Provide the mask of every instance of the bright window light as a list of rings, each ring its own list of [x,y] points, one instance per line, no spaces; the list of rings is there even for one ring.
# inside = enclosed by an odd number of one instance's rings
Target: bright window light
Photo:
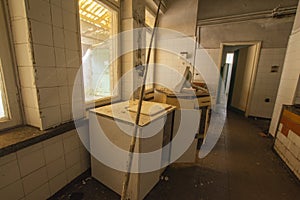
[[[5,111],[3,102],[2,98],[3,100],[2,92],[0,89],[0,119],[5,118]]]
[[[146,82],[146,90],[153,90],[154,86],[154,76],[155,60],[154,61],[155,57],[154,55],[155,53],[155,42],[153,42],[152,47],[150,58],[150,59],[148,67],[148,72]],[[150,43],[151,37],[152,36],[152,32],[148,31],[146,31],[146,47],[145,62],[147,59]]]
[[[1,59],[0,62],[0,120],[6,119],[8,118],[7,113],[7,99],[6,95],[5,90],[3,79],[2,72]]]
[[[117,73],[117,61],[113,61],[113,58],[116,57],[117,47],[116,41],[109,40],[112,36],[118,33],[118,12],[97,0],[79,0],[80,16],[81,36],[83,75],[84,82],[85,100],[87,102],[94,102],[106,98],[115,96],[117,92],[115,88],[118,80]]]
[[[146,8],[145,11],[145,22],[149,27],[153,28],[155,23],[155,16],[150,12],[148,8]]]
[[[226,64],[233,64],[234,54],[232,53],[227,53],[226,60]]]

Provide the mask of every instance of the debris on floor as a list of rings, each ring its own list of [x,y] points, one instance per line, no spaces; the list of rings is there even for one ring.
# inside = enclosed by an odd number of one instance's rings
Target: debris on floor
[[[68,199],[73,200],[83,200],[84,194],[81,192],[75,192],[71,194],[68,196]]]
[[[270,199],[274,200],[289,199],[295,199],[295,196],[300,196],[300,187],[299,182],[293,174],[288,171],[288,169],[276,154],[270,149],[274,141],[267,139],[262,139],[258,133],[266,129],[261,126],[267,123],[258,119],[253,124],[253,120],[241,117],[231,112],[231,116],[226,122],[223,135],[219,140],[212,152],[205,158],[197,161],[197,164],[191,165],[179,164],[169,166],[160,178],[160,181],[145,198],[145,200],[156,200],[165,199],[169,200],[178,199],[188,199],[192,200],[211,199],[241,199],[245,200],[262,199]],[[96,180],[91,177],[91,173],[89,172],[69,185],[48,200],[119,200],[120,196]]]

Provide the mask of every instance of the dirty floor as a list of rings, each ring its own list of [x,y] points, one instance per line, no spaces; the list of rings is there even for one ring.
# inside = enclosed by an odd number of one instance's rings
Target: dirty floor
[[[229,199],[234,200],[290,200],[299,199],[300,195],[300,185],[299,181],[288,169],[279,158],[272,150],[272,137],[262,137],[265,135],[261,133],[267,129],[269,121],[258,119],[247,119],[239,114],[229,112],[227,116],[227,120],[220,139],[214,149],[207,157],[197,162],[197,164],[188,166],[170,166],[163,175],[164,177],[148,195],[145,200],[171,200],[175,199],[204,200],[225,200]],[[66,187],[49,200],[98,200],[117,200],[121,197],[97,181],[90,177],[90,173],[87,172],[74,182]]]

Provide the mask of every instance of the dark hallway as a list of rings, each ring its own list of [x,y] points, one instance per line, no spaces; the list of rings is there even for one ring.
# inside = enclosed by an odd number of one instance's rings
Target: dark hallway
[[[265,200],[274,199],[283,200],[281,199],[293,200],[300,196],[300,185],[298,180],[289,170],[276,154],[271,149],[273,140],[269,137],[263,137],[260,133],[267,128],[269,122],[265,120],[257,120],[244,118],[238,114],[229,112],[227,119],[222,135],[212,152],[204,159],[198,161],[196,165],[190,166],[177,165],[168,168],[159,184],[150,192],[146,198],[147,200],[158,199],[193,199],[197,200],[204,199],[232,199],[236,200],[245,199],[263,199]],[[79,179],[66,187],[50,199],[118,199],[120,197],[92,178],[86,173],[86,176]]]

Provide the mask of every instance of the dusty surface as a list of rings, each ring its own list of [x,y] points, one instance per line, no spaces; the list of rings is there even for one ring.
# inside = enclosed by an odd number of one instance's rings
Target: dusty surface
[[[293,200],[300,196],[300,183],[275,153],[271,150],[272,144],[272,139],[268,137],[262,137],[261,132],[267,128],[269,122],[264,120],[246,119],[235,113],[229,113],[222,135],[213,151],[204,159],[198,161],[197,165],[189,166],[173,166],[168,168],[164,175],[164,179],[159,182],[146,198],[146,200],[173,199],[185,199],[194,200],[209,199],[216,200],[220,199],[224,200],[228,199],[241,200],[253,199],[270,200]],[[68,186],[50,199],[88,199],[97,199],[101,200],[108,199],[116,200],[121,198],[119,196],[86,174],[86,176]]]
[[[23,126],[15,128],[0,132],[0,157],[17,151],[24,148],[45,140],[63,133],[70,130],[74,129],[75,127],[73,122],[69,122],[69,123],[64,124],[54,128],[43,131],[42,131],[37,128],[29,126]],[[81,121],[83,122],[77,122],[80,123],[86,123],[86,121]]]

